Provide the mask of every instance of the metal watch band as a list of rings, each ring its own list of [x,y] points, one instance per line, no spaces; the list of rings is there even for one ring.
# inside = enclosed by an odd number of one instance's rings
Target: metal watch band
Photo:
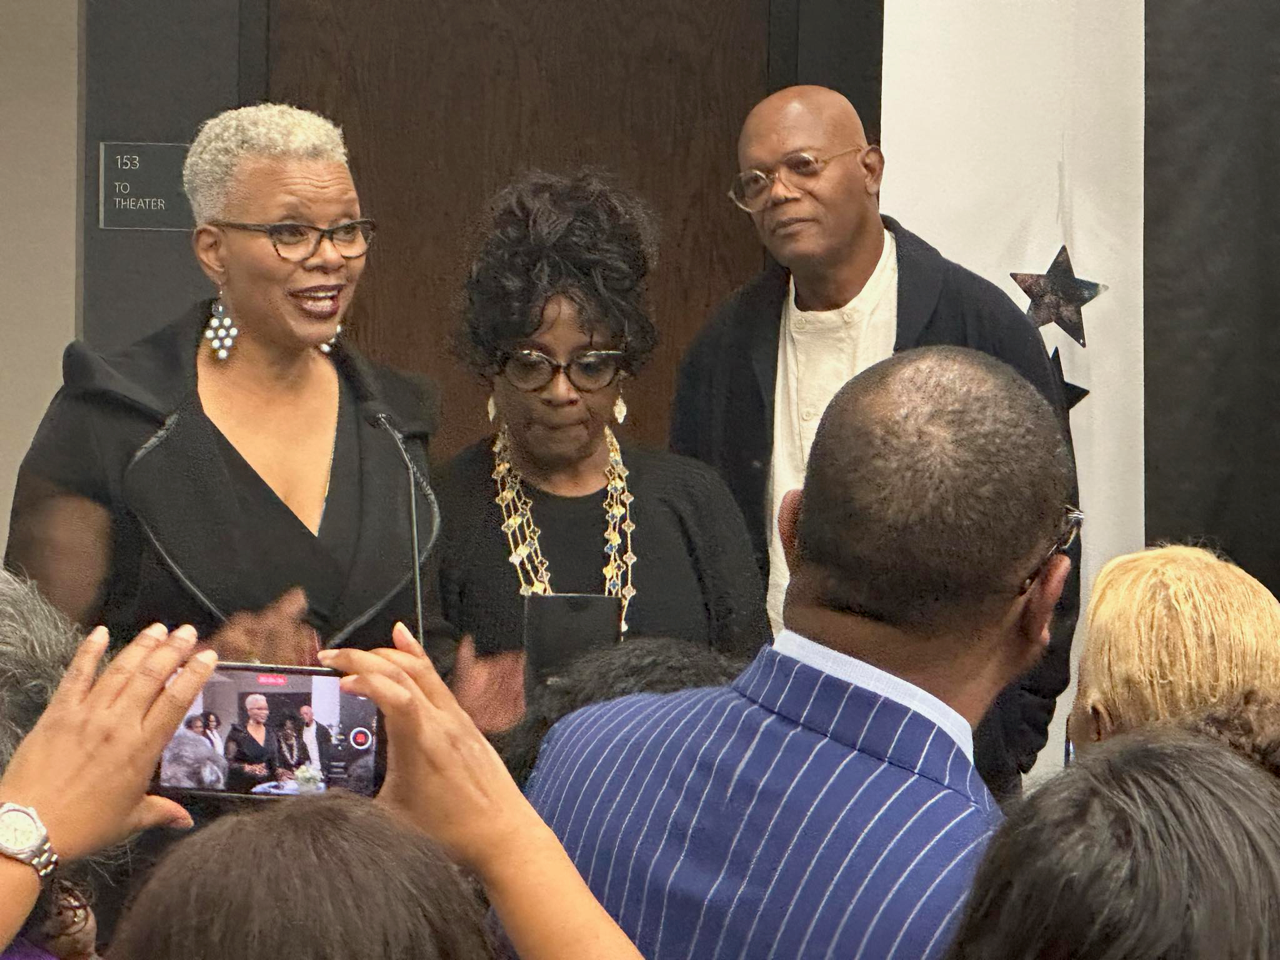
[[[34,855],[27,861],[36,871],[42,881],[47,879],[54,872],[59,860],[57,854],[53,852],[47,836]]]
[[[0,807],[0,816],[12,811],[20,813],[30,819],[42,835],[39,844],[32,849],[21,851],[0,847],[0,855],[28,865],[35,869],[41,881],[47,880],[56,868],[60,858],[53,851],[45,828],[35,810],[13,803],[2,803]]]

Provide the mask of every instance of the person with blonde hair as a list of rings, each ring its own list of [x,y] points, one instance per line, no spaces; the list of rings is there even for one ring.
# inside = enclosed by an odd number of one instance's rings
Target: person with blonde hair
[[[1164,546],[1116,557],[1097,576],[1087,614],[1087,634],[1079,665],[1077,693],[1069,720],[1069,738],[1077,749],[1124,731],[1198,711],[1250,689],[1280,690],[1280,603],[1260,582],[1236,565],[1205,549],[1188,546]]]
[[[63,356],[64,383],[44,417],[18,476],[5,564],[28,575],[61,612],[80,625],[105,624],[114,637],[131,636],[150,622],[189,622],[228,659],[313,664],[318,646],[377,645],[415,611],[409,497],[416,498],[421,562],[432,542],[434,498],[427,483],[426,444],[435,422],[435,393],[429,385],[367,362],[342,330],[371,249],[375,226],[361,207],[340,128],[316,113],[281,104],[261,104],[223,112],[202,124],[186,156],[182,181],[193,212],[192,253],[214,293],[140,341],[107,355],[74,341]],[[410,484],[404,456],[415,464]]]

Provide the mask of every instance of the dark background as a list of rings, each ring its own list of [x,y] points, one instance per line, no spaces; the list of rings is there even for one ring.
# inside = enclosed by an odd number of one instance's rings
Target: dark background
[[[662,342],[644,375],[628,386],[630,432],[643,442],[663,447],[676,368],[682,352],[717,303],[760,268],[764,259],[748,220],[724,196],[736,165],[737,130],[750,107],[771,90],[802,81],[841,89],[858,105],[873,136],[879,128],[883,3],[864,0],[509,0],[480,4],[387,0],[364,5],[334,0],[93,0],[87,5],[84,332],[95,348],[116,349],[175,318],[195,299],[213,292],[195,265],[185,233],[97,228],[99,141],[189,142],[199,122],[223,109],[272,98],[326,113],[344,128],[363,207],[381,228],[346,334],[375,359],[435,376],[446,400],[444,427],[435,451],[446,456],[485,433],[485,389],[448,352],[467,252],[488,198],[528,168],[568,171],[587,164],[608,170],[651,203],[662,223],[660,262],[651,290]]]
[[[1280,214],[1280,4],[1205,4],[1189,0],[1161,0],[1147,4],[1145,221],[1144,270],[1146,513],[1148,542],[1199,540],[1218,548],[1276,592],[1280,592]]]
[[[220,110],[262,97],[266,75],[258,76],[257,85],[241,83],[240,61],[256,63],[260,74],[266,60],[241,33],[256,22],[262,45],[266,36],[263,4],[225,0],[90,0],[85,4],[84,185],[83,329],[86,340],[104,351],[119,348],[176,317],[198,297],[213,295],[191,252],[189,237],[184,233],[143,230],[108,230],[98,228],[99,143],[103,141],[190,142],[197,123]]]

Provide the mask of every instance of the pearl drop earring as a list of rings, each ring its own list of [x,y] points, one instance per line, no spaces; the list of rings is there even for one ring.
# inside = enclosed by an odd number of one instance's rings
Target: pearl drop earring
[[[225,361],[228,357],[238,333],[238,328],[234,325],[221,298],[222,294],[219,290],[219,298],[213,302],[210,317],[204,335],[217,359]]]
[[[335,331],[335,335],[328,342],[324,343],[319,346],[320,351],[326,355],[330,353],[333,346],[336,342],[338,337],[342,332],[343,328],[341,324],[337,324]]]

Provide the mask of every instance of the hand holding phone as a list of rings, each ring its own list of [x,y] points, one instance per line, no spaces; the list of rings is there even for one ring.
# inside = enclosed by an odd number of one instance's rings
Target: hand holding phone
[[[386,781],[377,801],[397,810],[440,843],[453,859],[483,874],[494,861],[511,856],[530,837],[554,839],[517,787],[499,756],[454,697],[416,641],[401,624],[393,632],[394,649],[322,651],[321,660],[348,674],[342,681],[343,689],[364,694],[380,704],[386,715],[389,758]]]
[[[196,639],[195,630],[185,626],[171,633],[158,623],[139,634],[98,676],[97,670],[108,643],[107,629],[99,627],[81,644],[54,696],[33,730],[23,739],[0,779],[0,800],[34,808],[43,821],[55,854],[72,861],[111,845],[144,828],[160,825],[190,826],[191,818],[171,801],[145,796],[149,773],[165,743],[212,670],[212,653],[192,654]]]

